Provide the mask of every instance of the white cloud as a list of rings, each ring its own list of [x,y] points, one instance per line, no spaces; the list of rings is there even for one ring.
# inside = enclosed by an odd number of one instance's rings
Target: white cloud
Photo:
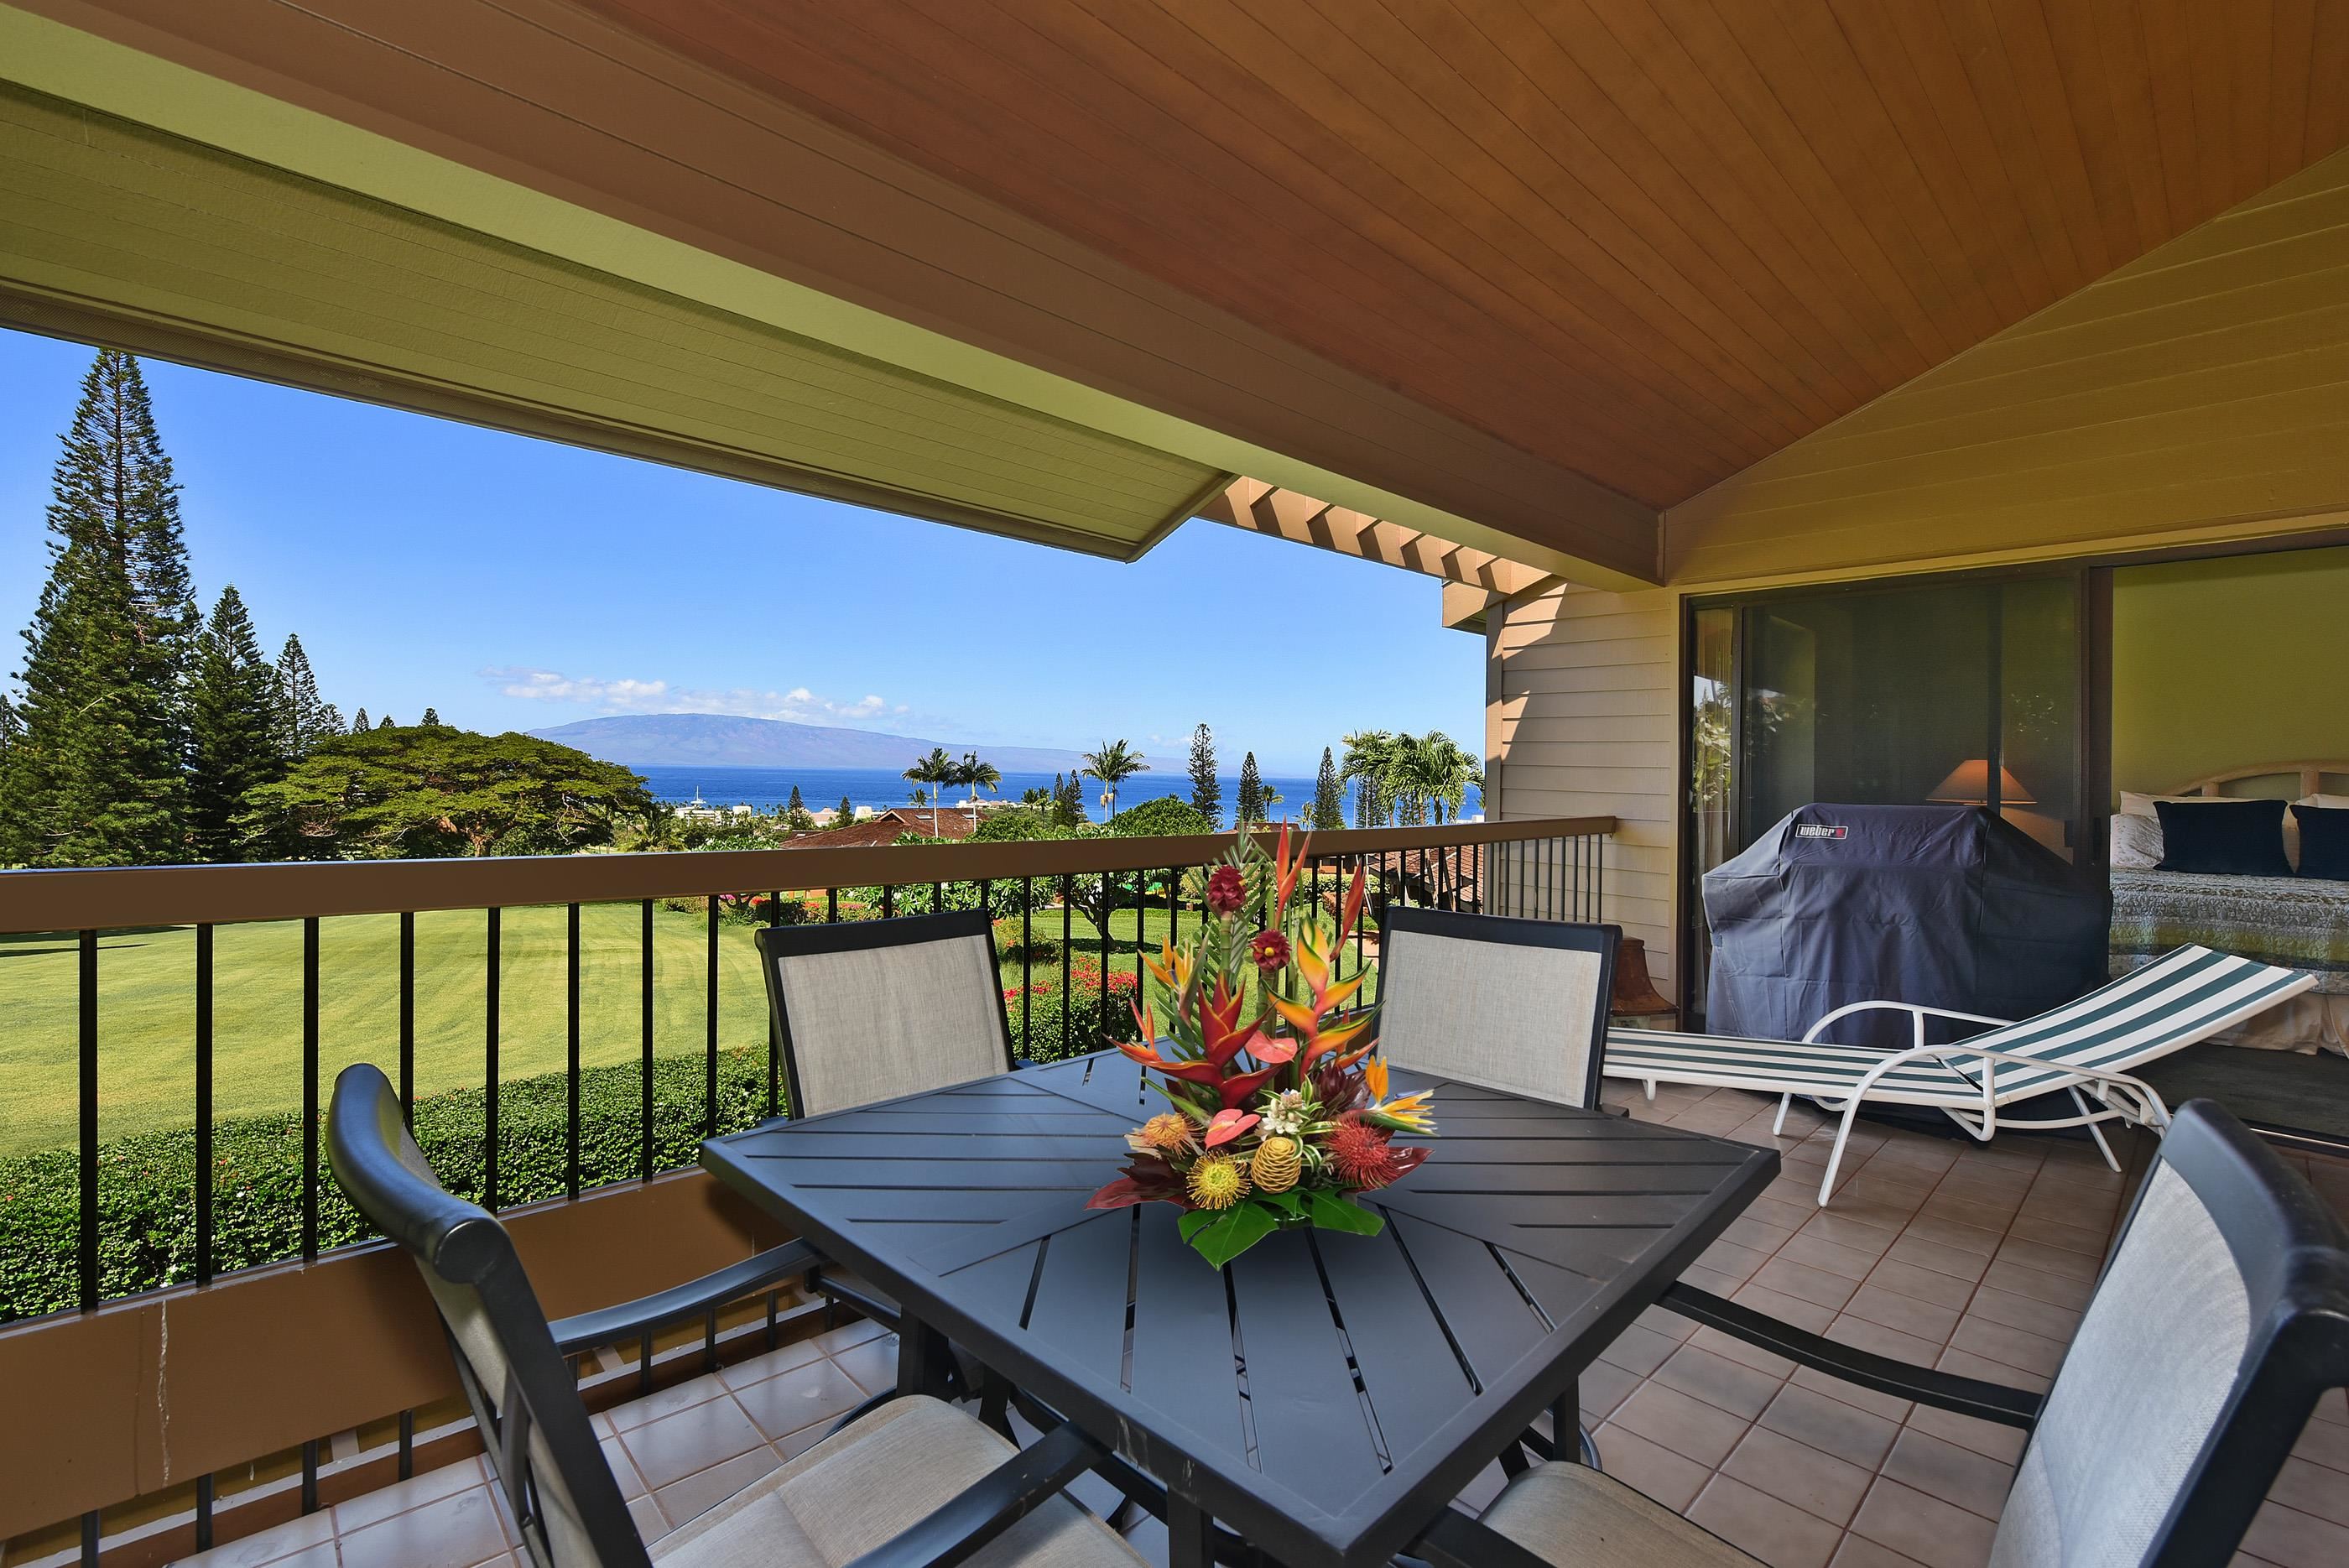
[[[505,697],[582,705],[607,714],[634,713],[706,712],[747,717],[813,722],[831,720],[865,721],[909,711],[905,704],[893,707],[877,693],[843,703],[820,696],[802,685],[782,692],[740,688],[721,691],[675,687],[666,680],[575,677],[550,670],[510,667],[483,670],[481,673]]]

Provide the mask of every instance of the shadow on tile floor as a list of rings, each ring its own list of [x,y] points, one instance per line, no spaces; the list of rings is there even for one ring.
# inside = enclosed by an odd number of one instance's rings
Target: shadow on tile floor
[[[1802,1106],[1773,1137],[1774,1103],[1738,1091],[1666,1088],[1633,1115],[1781,1149],[1784,1173],[1685,1275],[1692,1282],[1811,1330],[1891,1356],[2011,1384],[2044,1387],[2080,1316],[2128,1187],[2085,1143],[2006,1136],[1989,1145],[1864,1124],[1854,1131],[1832,1208],[1814,1204],[1832,1128]],[[1980,1568],[2021,1444],[2019,1433],[1842,1385],[1661,1311],[1650,1311],[1583,1377],[1581,1400],[1607,1470],[1778,1568]],[[895,1380],[895,1339],[860,1322],[595,1417],[607,1455],[648,1540],[694,1516],[814,1443],[839,1416]],[[523,1568],[512,1523],[475,1458],[190,1560],[212,1568]],[[2323,1402],[2263,1507],[2237,1562],[2275,1568],[2337,1568],[2349,1562],[2349,1408],[2337,1390]],[[2349,1212],[2349,1165],[2290,1155],[2337,1209]],[[1164,1562],[1164,1532],[1146,1520],[1132,1539],[1154,1561]],[[1462,1498],[1477,1508],[1501,1485],[1494,1466]],[[1081,1497],[1105,1512],[1115,1495],[1096,1483]]]

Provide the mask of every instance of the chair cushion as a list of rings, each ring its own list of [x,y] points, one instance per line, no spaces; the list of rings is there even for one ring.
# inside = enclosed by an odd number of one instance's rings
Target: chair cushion
[[[810,1116],[969,1082],[1006,1072],[1008,1054],[1000,983],[983,935],[895,943],[836,952],[786,955],[775,961],[787,1008],[792,1056],[804,1104],[792,1106],[793,1114]]]
[[[1588,1062],[1603,1000],[1599,993],[1601,957],[1596,952],[1399,930],[1389,933],[1387,960],[1408,970],[1408,978],[1381,993],[1381,1053],[1392,1065],[1557,1103],[1581,1106],[1588,1097]]]
[[[2137,1563],[2183,1487],[2235,1386],[2251,1340],[2251,1307],[2247,1288],[2224,1233],[2193,1187],[2167,1161],[2156,1164],[2118,1250],[2079,1324],[2017,1470],[1992,1552],[1992,1568],[2026,1568],[2042,1563]]]
[[[652,1544],[651,1557],[664,1568],[837,1568],[897,1535],[992,1471],[1017,1451],[1009,1442],[971,1417],[927,1397],[895,1399]],[[969,1560],[974,1568],[1129,1568],[1143,1561],[1101,1520],[1057,1496],[1021,1520]]]
[[[1510,1483],[1483,1514],[1483,1522],[1547,1562],[1570,1568],[1757,1568],[1758,1560],[1674,1513],[1625,1484],[1579,1463],[1547,1463],[1534,1467]]]

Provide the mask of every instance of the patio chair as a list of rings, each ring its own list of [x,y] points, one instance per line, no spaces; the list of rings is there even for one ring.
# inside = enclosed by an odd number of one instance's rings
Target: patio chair
[[[1894,1001],[1866,1001],[1837,1008],[1816,1023],[1800,1043],[1625,1028],[1610,1032],[1606,1049],[1606,1075],[1642,1082],[1651,1099],[1659,1082],[1748,1089],[1781,1096],[1778,1127],[1794,1096],[1810,1096],[1842,1116],[1817,1199],[1826,1205],[1857,1112],[1868,1102],[1940,1108],[1979,1140],[1988,1142],[2002,1125],[2032,1131],[2085,1127],[2112,1169],[2121,1168],[2097,1124],[2119,1118],[2159,1128],[2168,1118],[2159,1096],[2127,1069],[2195,1044],[2313,986],[2315,976],[2188,945],[2112,983],[2027,1021],[2013,1022]],[[1818,1037],[1842,1017],[1876,1009],[1906,1012],[1912,1019],[1914,1046],[1899,1052],[1823,1043]],[[2002,1118],[2001,1111],[2015,1102],[2058,1092],[2067,1095],[2078,1115],[2069,1117]],[[1959,1043],[1929,1045],[1925,1039],[1929,1018],[1992,1026]]]
[[[1387,911],[1380,966],[1380,1051],[1391,1065],[1586,1109],[1596,1105],[1620,930],[1615,927],[1451,912],[1397,904]]]
[[[1130,1568],[1143,1560],[1107,1525],[1059,1493],[1106,1456],[1073,1427],[1061,1424],[1024,1451],[952,1405],[909,1393],[861,1417],[699,1516],[647,1543],[640,1534],[593,1430],[566,1355],[691,1314],[806,1266],[812,1251],[794,1242],[707,1279],[626,1305],[549,1323],[502,1224],[485,1210],[442,1189],[409,1133],[398,1097],[380,1070],[362,1063],[338,1075],[327,1122],[333,1175],[348,1199],[415,1259],[442,1317],[459,1375],[529,1558],[536,1568],[748,1568],[763,1563],[781,1568],[900,1568],[958,1563],[993,1541],[988,1563],[1042,1568]]]
[[[1015,1067],[990,922],[976,910],[840,924],[762,927],[756,933],[792,1116],[806,1116],[908,1096],[998,1075]],[[900,1317],[895,1303],[879,1293],[830,1271],[820,1259],[804,1282],[832,1302],[844,1301],[893,1329]]]
[[[870,921],[759,928],[757,935],[792,1116],[808,1116],[950,1086],[1009,1071],[1015,1066],[990,921],[978,910]]]
[[[2028,1434],[1993,1541],[1990,1568],[2213,1568],[2229,1562],[2322,1394],[2349,1381],[2349,1235],[2313,1191],[2243,1125],[2209,1102],[2193,1100],[2178,1111],[2053,1384],[2045,1396],[1897,1362],[1812,1334],[1683,1283],[1670,1288],[1661,1304],[1802,1365],[1899,1397],[2017,1428]],[[1755,1559],[1610,1478],[1553,1462],[1513,1480],[1475,1522],[1447,1510],[1415,1551],[1443,1568],[1527,1568],[1541,1563],[1611,1568],[1638,1564],[1752,1565]]]
[[[1617,927],[1443,911],[1397,903],[1386,910],[1380,965],[1380,1054],[1392,1066],[1580,1108],[1596,1107],[1620,931]],[[1578,1420],[1578,1388],[1570,1386],[1550,1407],[1553,1435],[1575,1428],[1586,1465],[1599,1462],[1590,1435]],[[1544,1458],[1554,1452],[1551,1439],[1528,1429],[1520,1446]],[[1514,1446],[1503,1454],[1505,1468],[1522,1470],[1525,1456]]]

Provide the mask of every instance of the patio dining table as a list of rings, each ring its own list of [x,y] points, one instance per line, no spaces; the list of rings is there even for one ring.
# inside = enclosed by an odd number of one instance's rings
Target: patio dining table
[[[779,1120],[705,1144],[704,1168],[899,1302],[901,1388],[917,1388],[937,1363],[927,1338],[939,1334],[1167,1488],[1170,1561],[1179,1568],[1209,1561],[1218,1521],[1269,1558],[1295,1568],[1363,1568],[1403,1549],[1554,1400],[1568,1413],[1576,1377],[1724,1228],[1777,1172],[1774,1150],[1400,1072],[1400,1085],[1433,1088],[1440,1133],[1423,1166],[1366,1200],[1387,1222],[1380,1235],[1278,1231],[1218,1272],[1182,1242],[1170,1205],[1090,1210],[1085,1200],[1128,1160],[1124,1134],[1160,1102],[1128,1059],[1108,1053],[798,1121]]]

